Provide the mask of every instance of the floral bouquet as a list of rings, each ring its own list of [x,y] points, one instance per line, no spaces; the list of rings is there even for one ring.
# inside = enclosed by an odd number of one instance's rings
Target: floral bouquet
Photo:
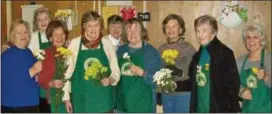
[[[171,75],[172,71],[168,69],[164,68],[163,68],[159,71],[157,71],[153,77],[153,82],[156,83],[157,87],[157,92],[171,92],[175,91],[176,85],[176,83],[172,80],[172,76]]]
[[[167,65],[175,65],[175,60],[178,56],[179,52],[175,49],[171,50],[173,49],[167,49],[169,50],[164,50],[162,54],[162,58],[165,62]]]
[[[68,17],[72,15],[72,12],[68,10],[59,10],[55,13],[55,17],[59,20],[63,20],[61,21],[67,22],[68,18]]]
[[[33,51],[33,55],[40,61],[44,60],[45,59],[44,54],[45,56],[45,51],[43,50],[38,50],[34,52]]]
[[[70,50],[63,47],[59,47],[58,49],[57,47],[57,53],[55,55],[55,65],[56,71],[54,75],[54,79],[59,80],[63,80],[64,84],[67,80],[66,78],[65,80],[65,75],[64,75],[67,70],[68,66],[67,62],[69,57],[73,54],[72,53]],[[56,88],[56,107],[57,109],[61,101],[61,99],[64,93],[63,94],[62,88]]]
[[[85,74],[84,78],[85,80],[89,80],[89,78],[91,78],[95,80],[96,80],[97,83],[100,84],[100,81],[104,78],[108,77],[108,67],[102,65],[100,61],[97,59],[93,59],[88,65],[87,69],[85,70]]]

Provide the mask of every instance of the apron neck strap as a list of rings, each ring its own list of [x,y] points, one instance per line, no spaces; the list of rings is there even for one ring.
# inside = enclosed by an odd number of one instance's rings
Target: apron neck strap
[[[266,50],[262,49],[261,55],[260,68],[263,69],[264,69],[264,59],[265,51]]]

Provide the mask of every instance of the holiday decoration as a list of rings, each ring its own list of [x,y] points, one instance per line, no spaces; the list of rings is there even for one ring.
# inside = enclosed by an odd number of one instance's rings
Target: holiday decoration
[[[248,17],[247,14],[248,10],[243,7],[242,5],[238,4],[238,1],[226,1],[224,4],[224,10],[223,8],[222,13],[220,17],[220,22],[225,26],[229,28],[231,28],[235,27],[241,23],[242,21],[246,22]]]

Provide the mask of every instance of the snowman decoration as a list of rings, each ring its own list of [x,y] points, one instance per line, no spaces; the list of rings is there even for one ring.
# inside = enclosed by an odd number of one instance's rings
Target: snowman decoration
[[[239,4],[238,5],[238,1],[226,1],[224,4],[224,9],[223,7],[222,13],[220,17],[220,22],[225,26],[229,28],[233,28],[240,24],[242,21],[246,22],[248,17],[247,16],[247,9],[246,9],[242,6]]]

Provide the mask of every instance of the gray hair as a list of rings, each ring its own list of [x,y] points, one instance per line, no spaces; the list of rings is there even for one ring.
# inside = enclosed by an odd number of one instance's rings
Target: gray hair
[[[242,37],[245,44],[246,40],[246,35],[248,31],[255,32],[259,33],[258,34],[258,38],[262,39],[261,40],[262,49],[263,48],[267,47],[266,46],[267,40],[266,42],[265,32],[262,26],[258,24],[253,24],[246,26],[243,30]]]

